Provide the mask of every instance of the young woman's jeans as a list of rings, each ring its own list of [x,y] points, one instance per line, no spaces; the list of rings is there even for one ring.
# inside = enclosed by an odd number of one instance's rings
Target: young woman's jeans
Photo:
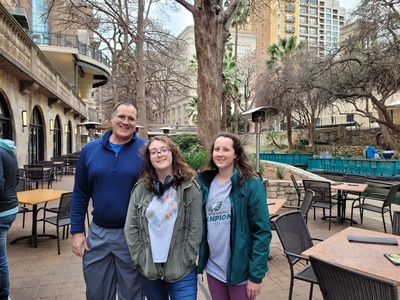
[[[16,213],[8,216],[0,217],[0,300],[8,299],[10,286],[10,276],[8,263],[6,249],[6,235],[16,217]]]
[[[171,283],[166,282],[160,279],[156,280],[150,280],[145,277],[141,275],[142,284],[147,298],[149,300],[169,300],[169,296],[171,300],[197,300],[197,280],[196,267],[190,273],[183,278],[177,282]]]

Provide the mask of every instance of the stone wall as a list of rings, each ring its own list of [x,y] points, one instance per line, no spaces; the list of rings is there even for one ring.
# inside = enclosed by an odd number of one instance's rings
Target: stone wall
[[[297,194],[292,182],[287,180],[268,180],[267,187],[267,198],[283,198],[288,200],[288,204],[287,202],[286,205],[290,205],[297,206]],[[318,175],[311,173],[299,168],[290,165],[273,162],[267,161],[263,161],[262,163],[268,166],[274,166],[274,168],[280,166],[290,170],[292,174],[296,175],[296,178],[301,178],[297,180],[299,185],[303,185],[302,184],[301,180],[306,179],[319,180],[328,181],[328,179]]]

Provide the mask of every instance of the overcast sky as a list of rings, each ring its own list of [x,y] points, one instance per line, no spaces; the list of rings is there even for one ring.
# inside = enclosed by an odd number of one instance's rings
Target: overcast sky
[[[186,26],[194,24],[193,23],[193,19],[191,14],[187,10],[182,7],[181,7],[179,12],[171,12],[169,13],[171,22],[170,20],[169,22],[165,21],[165,23],[166,27],[175,35],[177,35],[183,31],[186,27]],[[346,8],[346,12],[354,8],[361,1],[359,0],[339,0],[340,5]]]

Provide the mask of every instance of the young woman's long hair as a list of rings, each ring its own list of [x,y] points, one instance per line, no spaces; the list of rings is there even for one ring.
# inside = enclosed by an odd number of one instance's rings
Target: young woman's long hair
[[[160,141],[166,144],[172,155],[172,165],[174,185],[176,187],[181,183],[194,177],[195,173],[185,161],[180,153],[179,146],[174,143],[171,139],[165,136],[155,136],[149,140],[142,150],[143,160],[143,164],[141,174],[141,178],[144,180],[146,189],[151,190],[153,186],[154,182],[159,181],[157,174],[154,167],[151,163],[150,156],[150,147],[153,141]]]
[[[243,185],[245,179],[248,179],[258,175],[253,168],[244,150],[243,145],[241,141],[236,135],[226,132],[220,132],[215,138],[213,143],[211,147],[209,164],[207,165],[212,169],[216,169],[217,167],[213,160],[213,155],[215,140],[220,137],[224,137],[229,138],[233,141],[233,148],[236,155],[234,162],[234,166],[238,172],[238,182],[239,186]]]

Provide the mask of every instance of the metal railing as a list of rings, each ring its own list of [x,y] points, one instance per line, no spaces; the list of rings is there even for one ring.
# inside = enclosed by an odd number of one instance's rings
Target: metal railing
[[[78,49],[79,53],[86,56],[90,57],[104,64],[109,67],[111,67],[111,62],[109,58],[100,50],[96,49],[100,43],[99,41],[95,41],[91,47],[85,43],[80,41],[78,35],[69,35],[57,33],[46,33],[33,31],[29,31],[28,33],[34,42],[38,45],[54,46],[65,47],[69,47]]]

